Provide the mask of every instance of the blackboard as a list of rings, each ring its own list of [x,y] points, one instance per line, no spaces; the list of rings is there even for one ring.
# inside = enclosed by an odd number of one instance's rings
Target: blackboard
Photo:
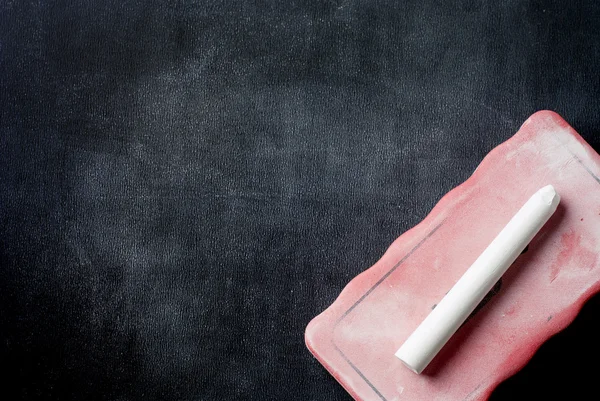
[[[332,302],[350,279],[374,263],[396,237],[422,220],[443,194],[466,179],[488,151],[511,136],[531,113],[545,108],[559,112],[596,150],[600,149],[600,3],[589,1],[257,1],[6,1],[0,2],[0,361],[6,373],[2,390],[20,400],[349,400],[349,396],[308,353],[302,336],[307,322]],[[521,373],[506,382],[491,396],[494,401],[562,396],[577,399],[595,389],[595,372],[570,368],[600,357],[595,322],[600,300],[594,298],[571,327],[548,342]]]

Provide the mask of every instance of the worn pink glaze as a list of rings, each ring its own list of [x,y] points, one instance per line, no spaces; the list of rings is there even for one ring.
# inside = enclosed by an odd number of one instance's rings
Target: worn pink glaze
[[[421,223],[398,238],[376,264],[352,280],[332,305],[309,323],[305,335],[307,347],[356,400],[427,400],[485,400],[499,383],[522,368],[543,342],[569,324],[589,297],[600,290],[600,157],[557,113],[541,110],[526,121],[516,135],[490,152],[469,179],[443,197],[432,211]],[[559,208],[501,280],[500,287],[484,306],[464,324],[421,375],[417,375],[404,366],[393,354],[398,348],[532,194],[547,184],[553,184],[561,197]]]

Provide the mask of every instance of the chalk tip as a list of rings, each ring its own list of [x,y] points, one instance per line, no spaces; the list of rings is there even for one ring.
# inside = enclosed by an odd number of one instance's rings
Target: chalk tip
[[[560,196],[552,185],[547,185],[540,189],[536,194],[541,198],[543,202],[547,204],[557,206],[560,201]]]

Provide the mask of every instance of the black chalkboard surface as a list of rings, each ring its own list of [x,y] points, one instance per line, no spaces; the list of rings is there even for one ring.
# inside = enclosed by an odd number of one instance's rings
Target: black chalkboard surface
[[[15,400],[349,400],[349,396],[306,351],[302,333],[309,320],[331,303],[350,279],[374,263],[395,238],[421,220],[443,194],[467,178],[490,149],[511,136],[531,113],[544,108],[558,111],[596,150],[600,149],[600,3],[589,1],[408,1],[204,2],[186,1],[6,1],[0,1],[0,362],[5,372],[2,389]],[[570,368],[600,357],[595,321],[600,307],[598,297],[591,300],[571,327],[546,343],[523,371],[498,387],[492,401],[558,397],[580,399],[595,388],[595,372]]]

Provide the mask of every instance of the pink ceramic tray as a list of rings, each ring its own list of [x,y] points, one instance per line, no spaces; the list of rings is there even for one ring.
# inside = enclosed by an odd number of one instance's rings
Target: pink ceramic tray
[[[466,400],[485,400],[500,382],[522,368],[544,341],[570,323],[588,298],[600,290],[600,268],[598,256],[600,244],[600,156],[557,114],[543,110],[529,118],[514,137],[491,151],[468,180],[447,194],[421,223],[398,238],[376,264],[352,280],[328,309],[311,321],[306,330],[306,343],[311,352],[347,390],[356,400]],[[484,249],[512,216],[535,191],[547,184],[553,184],[562,198],[558,210],[473,314],[420,376],[409,370],[393,355],[397,349]]]

